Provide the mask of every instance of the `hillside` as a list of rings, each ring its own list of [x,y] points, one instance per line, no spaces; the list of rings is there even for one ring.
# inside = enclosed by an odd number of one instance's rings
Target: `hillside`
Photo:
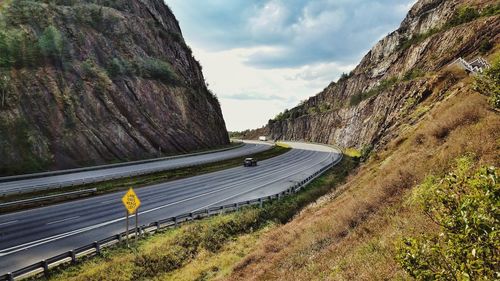
[[[247,136],[253,138],[260,134],[266,134],[275,139],[302,140],[333,144],[361,149],[376,146],[394,138],[393,131],[400,126],[403,118],[427,98],[431,89],[441,82],[434,74],[461,56],[469,61],[492,51],[493,46],[497,46],[500,39],[500,22],[498,18],[498,5],[497,1],[423,0],[417,2],[411,9],[399,28],[378,42],[364,57],[360,63],[351,73],[343,75],[337,82],[333,82],[320,93],[308,99],[298,106],[281,113],[269,122],[265,128],[248,133]]]
[[[178,22],[168,7],[161,0],[101,1],[86,0],[56,1],[16,0],[0,2],[0,97],[0,175],[38,171],[145,158],[168,154],[182,153],[229,144],[228,135],[217,98],[206,87],[201,66],[193,57],[183,38]]]

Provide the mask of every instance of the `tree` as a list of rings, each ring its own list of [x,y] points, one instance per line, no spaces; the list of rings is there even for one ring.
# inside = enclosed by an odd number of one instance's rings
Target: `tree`
[[[6,33],[2,32],[0,32],[0,67],[9,67],[11,64],[11,60],[9,44],[9,39]]]
[[[59,60],[62,58],[63,46],[63,38],[61,34],[57,28],[51,25],[46,28],[41,36],[38,41],[38,44],[43,55],[48,58]]]
[[[6,99],[6,95],[8,90],[10,80],[10,76],[9,76],[6,74],[4,74],[0,73],[0,89],[2,93],[2,100],[1,107],[4,108]]]

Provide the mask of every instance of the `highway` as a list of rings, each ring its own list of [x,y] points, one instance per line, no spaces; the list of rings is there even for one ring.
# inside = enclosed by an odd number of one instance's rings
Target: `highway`
[[[155,172],[209,163],[261,152],[272,147],[268,143],[247,142],[242,146],[237,148],[211,153],[154,161],[149,161],[145,163],[141,163],[131,162],[130,165],[107,165],[95,170],[83,170],[79,169],[66,171],[62,174],[55,173],[45,173],[30,175],[26,178],[16,179],[19,177],[12,177],[0,178],[0,195],[8,195],[70,186],[75,185],[80,185],[86,183],[94,183],[114,179],[133,176]]]
[[[214,206],[244,201],[274,194],[284,190],[294,183],[303,180],[319,169],[341,158],[341,152],[325,146],[297,143],[288,143],[293,149],[282,155],[259,162],[257,167],[238,167],[193,177],[136,189],[138,195],[142,203],[139,212],[139,226],[170,217]],[[0,275],[10,272],[50,257],[122,232],[125,228],[125,210],[120,200],[125,192],[120,192],[10,214],[0,215]]]

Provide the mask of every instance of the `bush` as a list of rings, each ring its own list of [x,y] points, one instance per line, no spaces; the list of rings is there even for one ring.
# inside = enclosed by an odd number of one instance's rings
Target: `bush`
[[[465,6],[460,8],[456,11],[454,15],[448,23],[451,26],[455,26],[469,22],[470,22],[480,17],[481,15],[477,10],[471,7]]]
[[[419,77],[422,77],[425,73],[422,69],[418,68],[413,68],[404,74],[403,79],[405,81],[409,81]]]
[[[493,62],[491,67],[485,71],[482,75],[477,76],[474,83],[473,89],[484,95],[489,97],[489,102],[492,106],[496,108],[500,108],[500,55],[497,55]]]
[[[142,71],[140,71],[146,79],[147,78],[169,82],[174,82],[178,80],[178,79],[170,64],[164,61],[157,59],[148,59],[141,61],[139,66]]]
[[[410,275],[418,280],[495,280],[498,276],[498,267],[500,263],[500,237],[498,227],[500,223],[500,192],[497,169],[492,167],[484,167],[472,173],[472,160],[468,156],[457,160],[456,170],[443,178],[428,177],[422,185],[418,187],[415,193],[415,201],[419,203],[424,213],[440,227],[440,234],[404,238],[399,248],[396,259],[400,264]]]
[[[394,85],[399,81],[396,77],[392,77],[390,78],[381,80],[378,85],[377,85],[373,87],[369,90],[361,93],[355,94],[350,98],[350,106],[356,106],[362,101],[371,97],[379,94],[388,89]]]
[[[136,74],[136,70],[133,65],[133,64],[125,60],[117,58],[113,58],[108,64],[106,68],[107,74],[108,72],[109,77],[115,77],[125,75],[134,75]]]
[[[483,54],[484,54],[491,50],[494,46],[492,42],[487,39],[484,39],[481,43],[480,48],[479,46],[479,51]]]

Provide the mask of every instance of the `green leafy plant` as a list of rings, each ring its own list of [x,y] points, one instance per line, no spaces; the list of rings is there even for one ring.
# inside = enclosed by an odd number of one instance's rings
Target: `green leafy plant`
[[[500,54],[494,59],[490,68],[486,70],[482,75],[476,76],[473,88],[480,93],[484,95],[489,97],[489,101],[492,106],[496,108],[500,108]]]
[[[417,188],[413,200],[420,205],[423,212],[440,227],[440,233],[415,237],[404,238],[401,242],[396,259],[405,270],[413,277],[420,280],[497,280],[499,276],[498,269],[500,265],[500,239],[498,226],[500,225],[500,187],[498,181],[498,170],[493,167],[484,167],[473,171],[471,157],[462,157],[457,160],[456,168],[450,173],[442,178],[430,176]]]
[[[480,17],[481,15],[479,11],[472,7],[467,6],[463,6],[457,10],[452,18],[448,23],[448,25],[454,26],[473,21],[474,20]]]
[[[362,101],[369,98],[379,94],[387,90],[397,83],[399,81],[397,77],[392,77],[390,78],[381,80],[378,85],[377,85],[373,87],[369,90],[351,96],[350,101],[350,106],[356,106]]]
[[[145,60],[141,62],[139,66],[142,71],[139,72],[142,73],[143,77],[158,80],[169,82],[174,82],[178,80],[178,78],[170,64],[164,61],[157,59],[150,58]]]

